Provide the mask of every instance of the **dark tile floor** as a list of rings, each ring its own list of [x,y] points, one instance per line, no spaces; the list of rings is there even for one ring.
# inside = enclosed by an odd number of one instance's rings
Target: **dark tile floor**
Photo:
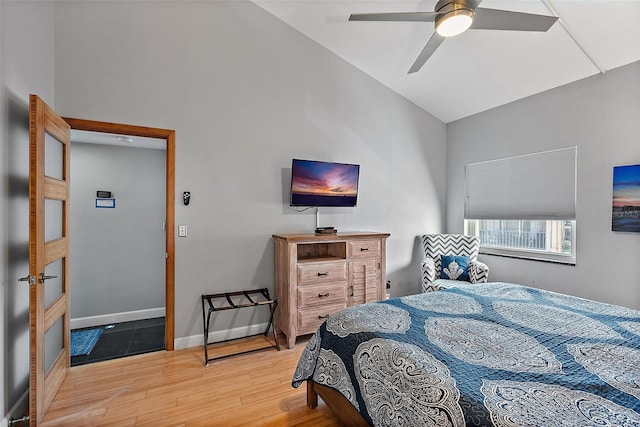
[[[103,331],[98,341],[95,346],[88,355],[73,356],[71,359],[71,366],[76,366],[101,361],[156,351],[165,349],[164,337],[165,329],[165,320],[163,316],[158,318],[146,319],[113,324],[111,325],[102,325]]]

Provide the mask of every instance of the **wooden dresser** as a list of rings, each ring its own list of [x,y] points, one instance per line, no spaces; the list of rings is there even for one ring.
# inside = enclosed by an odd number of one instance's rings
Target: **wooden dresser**
[[[391,234],[370,232],[353,232],[334,235],[296,234],[273,235],[275,247],[275,293],[279,303],[276,314],[277,334],[285,334],[288,348],[294,348],[297,336],[313,333],[330,314],[349,306],[385,299],[386,265],[386,240]]]

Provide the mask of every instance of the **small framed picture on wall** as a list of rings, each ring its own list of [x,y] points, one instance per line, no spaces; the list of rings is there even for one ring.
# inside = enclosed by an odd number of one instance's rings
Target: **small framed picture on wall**
[[[613,194],[612,217],[612,231],[629,232],[636,232],[640,233],[640,164],[635,165],[619,166],[613,167]]]

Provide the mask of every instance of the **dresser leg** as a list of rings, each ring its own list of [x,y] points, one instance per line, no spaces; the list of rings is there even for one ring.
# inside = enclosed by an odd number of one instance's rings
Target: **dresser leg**
[[[290,336],[287,336],[287,346],[289,349],[293,349],[295,347],[296,341],[296,336],[294,335]]]

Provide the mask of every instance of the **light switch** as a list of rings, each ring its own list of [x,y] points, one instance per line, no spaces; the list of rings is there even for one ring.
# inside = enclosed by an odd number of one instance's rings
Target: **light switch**
[[[178,230],[178,236],[181,237],[186,237],[187,235],[187,226],[185,225],[179,225]]]

